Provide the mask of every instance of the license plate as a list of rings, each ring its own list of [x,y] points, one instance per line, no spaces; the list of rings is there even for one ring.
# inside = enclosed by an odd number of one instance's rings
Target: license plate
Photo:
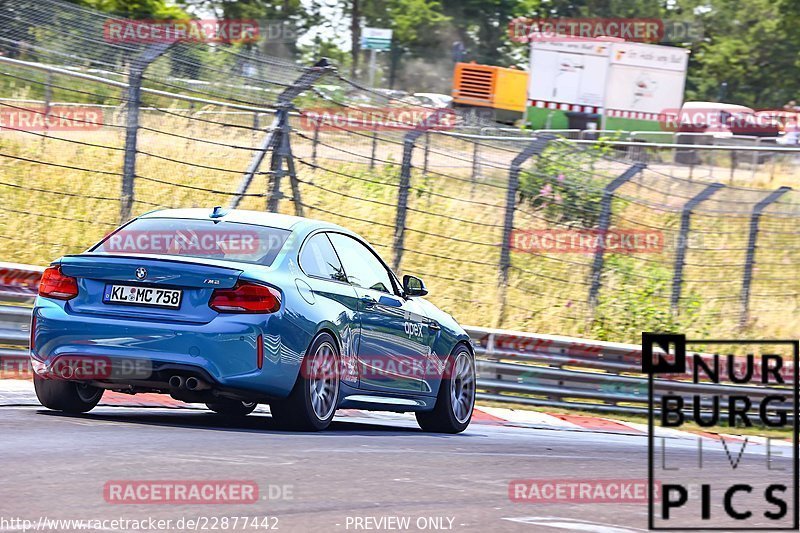
[[[149,307],[159,307],[176,309],[180,307],[182,296],[181,290],[146,287],[123,285],[106,285],[103,297],[103,303],[111,303],[133,305]]]

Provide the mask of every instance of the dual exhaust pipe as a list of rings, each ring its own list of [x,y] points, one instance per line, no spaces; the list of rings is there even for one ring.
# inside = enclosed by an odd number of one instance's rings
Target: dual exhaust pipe
[[[194,392],[209,389],[211,388],[209,384],[195,377],[184,378],[183,376],[175,375],[169,378],[169,386],[174,389],[183,389]]]

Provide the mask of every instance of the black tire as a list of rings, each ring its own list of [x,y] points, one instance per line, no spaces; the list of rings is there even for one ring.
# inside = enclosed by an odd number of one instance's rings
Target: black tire
[[[209,409],[214,412],[221,415],[233,417],[243,417],[248,415],[254,411],[258,404],[255,402],[246,402],[225,398],[219,398],[217,401],[205,404]]]
[[[34,386],[37,397],[43,406],[53,410],[76,414],[90,412],[99,402],[104,394],[104,389],[77,382],[55,379],[46,379],[34,374]]]
[[[295,385],[287,398],[270,402],[270,410],[273,418],[281,427],[299,431],[321,431],[329,426],[335,414],[339,398],[339,366],[340,356],[335,339],[329,333],[321,333],[312,342],[305,356]],[[322,396],[318,391],[312,399],[312,385],[317,392],[320,380],[325,391],[331,391]],[[321,361],[321,367],[315,366],[316,361]]]
[[[475,401],[476,376],[473,356],[467,345],[459,344],[448,359],[439,390],[434,410],[414,413],[420,426],[424,431],[440,433],[459,433],[464,431],[470,423]],[[472,397],[456,406],[455,405],[453,394],[454,380],[459,399],[462,390]],[[466,370],[471,378],[471,381],[457,374],[456,364],[468,366],[459,369]],[[464,361],[460,362],[463,357]]]

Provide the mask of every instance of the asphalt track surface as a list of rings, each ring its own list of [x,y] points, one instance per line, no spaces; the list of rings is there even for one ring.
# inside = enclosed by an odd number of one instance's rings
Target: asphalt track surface
[[[647,530],[647,505],[610,503],[518,503],[509,499],[509,482],[514,479],[647,479],[647,440],[645,436],[602,431],[546,429],[475,423],[459,436],[423,433],[408,415],[349,416],[336,419],[328,431],[320,433],[292,433],[279,430],[266,413],[258,412],[238,421],[221,418],[203,410],[109,406],[100,406],[87,415],[65,415],[31,405],[0,406],[0,454],[3,470],[0,485],[0,518],[57,519],[199,520],[203,517],[275,517],[268,523],[279,531],[594,531],[609,533]],[[259,502],[248,504],[109,504],[104,495],[104,486],[111,480],[254,480],[260,488]],[[764,468],[754,466],[764,457],[763,447],[747,449],[743,462],[753,465],[738,472],[755,482],[764,478]],[[670,461],[695,461],[695,443],[677,440],[670,450]],[[706,468],[723,467],[728,460],[722,448],[706,445]],[[206,531],[266,531],[262,528],[224,527],[206,522]],[[399,522],[378,522],[383,517],[409,518],[409,528],[395,529]],[[270,487],[289,487],[290,494],[269,496]],[[0,531],[24,531],[21,526],[7,523]],[[139,531],[131,528],[109,527],[104,531]]]

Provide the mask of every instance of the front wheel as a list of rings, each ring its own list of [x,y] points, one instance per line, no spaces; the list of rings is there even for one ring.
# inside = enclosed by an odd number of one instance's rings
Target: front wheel
[[[475,401],[476,389],[476,377],[473,356],[465,345],[459,345],[448,360],[446,369],[443,375],[434,409],[429,411],[415,413],[418,423],[424,431],[444,433],[459,433],[465,430],[470,423]]]
[[[34,374],[33,378],[35,391],[38,399],[43,406],[53,410],[76,414],[89,412],[98,404],[104,393],[104,389],[82,383],[55,379],[46,379]]]
[[[224,398],[221,398],[214,402],[206,403],[206,406],[212,411],[218,414],[233,417],[243,417],[253,412],[257,406],[257,402],[247,402]]]
[[[292,391],[286,399],[269,403],[272,416],[281,426],[302,431],[318,431],[326,429],[332,421],[338,404],[339,394],[339,355],[334,338],[329,333],[320,333],[312,343],[303,361],[299,375]]]

